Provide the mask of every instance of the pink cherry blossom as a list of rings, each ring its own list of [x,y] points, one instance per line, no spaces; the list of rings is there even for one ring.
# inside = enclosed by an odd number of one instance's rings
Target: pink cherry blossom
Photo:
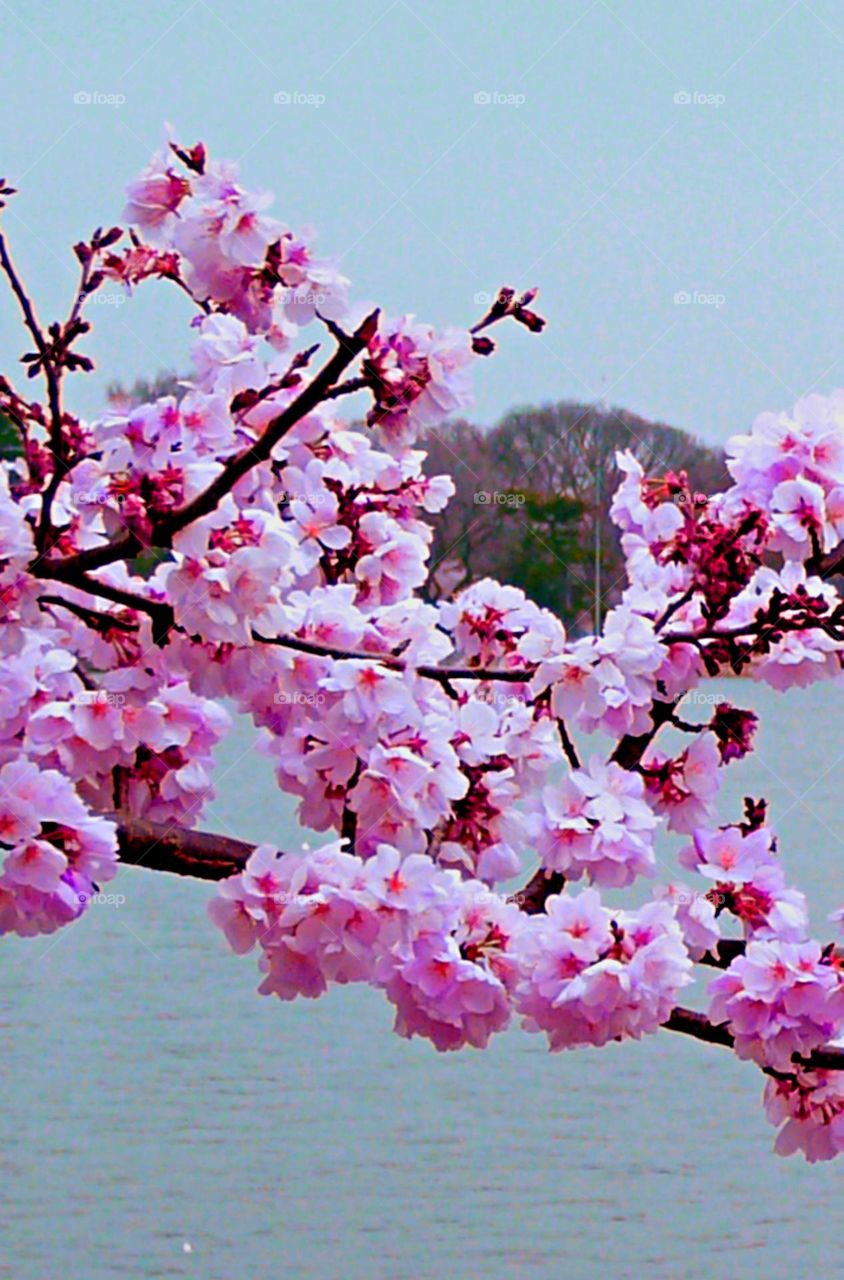
[[[670,904],[655,901],[636,912],[613,914],[602,905],[598,892],[590,889],[575,897],[558,895],[548,900],[545,915],[532,917],[515,942],[516,959],[523,976],[517,988],[517,1005],[528,1031],[545,1031],[551,1049],[573,1048],[583,1044],[602,1045],[612,1039],[635,1038],[654,1032],[669,1015],[678,991],[691,980],[691,962]]]
[[[660,821],[647,804],[642,778],[614,764],[605,765],[595,756],[586,770],[575,770],[559,788],[547,787],[543,796],[543,807],[534,823],[537,851],[544,866],[576,880],[585,875],[590,882],[607,887],[626,887],[640,874],[653,874],[655,863],[652,834]]]
[[[733,960],[728,970],[710,984],[709,1016],[716,1023],[726,1022],[735,1035],[735,1051],[740,1058],[751,1058],[760,1065],[786,1070],[795,1054],[803,1056],[835,1037],[844,1020],[844,985],[837,970],[823,958],[819,944],[813,941],[791,943],[773,940],[749,942],[745,953]]]
[[[677,757],[672,759],[655,752],[647,754],[644,766],[646,787],[658,811],[666,815],[669,829],[687,833],[706,822],[721,784],[718,772],[720,757],[715,737],[709,733],[702,733]]]
[[[775,1144],[776,1153],[786,1157],[801,1150],[810,1163],[831,1160],[844,1149],[844,1083],[839,1072],[798,1070],[793,1073],[767,1079],[764,1094],[764,1107],[767,1118],[775,1127],[780,1125]]]

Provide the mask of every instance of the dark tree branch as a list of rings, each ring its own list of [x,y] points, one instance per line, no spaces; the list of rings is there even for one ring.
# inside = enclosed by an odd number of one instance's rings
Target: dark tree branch
[[[60,607],[74,615],[91,628],[101,633],[114,629],[129,632],[138,631],[138,623],[112,614],[101,612],[51,594],[45,594],[38,597],[39,606],[51,606]]]
[[[557,718],[557,725],[562,747],[568,761],[572,769],[580,769],[580,764],[579,756],[573,741],[569,734],[566,724],[562,718]]]
[[[661,617],[655,622],[655,631],[658,633],[677,612],[688,603],[693,598],[696,587],[692,586],[672,603],[666,609]]]
[[[667,1029],[687,1035],[704,1042],[730,1048],[734,1047],[734,1037],[725,1024],[715,1025],[703,1014],[677,1005],[663,1026]],[[844,1047],[829,1045],[816,1050],[811,1054],[803,1058],[796,1056],[792,1059],[796,1067],[802,1070],[844,1070]]]
[[[59,379],[51,360],[47,343],[31,302],[22,284],[8,250],[5,238],[0,232],[0,264],[9,281],[12,290],[18,302],[27,328],[34,341],[41,363],[48,390],[53,433],[58,433],[60,440],[61,424],[61,413]]]
[[[816,574],[822,578],[829,578],[844,572],[844,539],[833,550],[824,555],[811,557],[806,563],[807,572]]]
[[[51,450],[54,460],[54,469],[43,496],[41,510],[36,533],[36,546],[41,553],[49,546],[52,532],[52,505],[60,487],[73,465],[72,460],[68,458],[62,431],[61,390],[62,364],[58,361],[53,367],[56,383],[56,406],[58,418],[54,410],[51,434]],[[77,291],[65,329],[68,333],[77,325],[90,282],[94,257],[93,253],[82,261],[80,279]],[[48,367],[46,354],[44,360],[46,375]]]
[[[255,846],[236,839],[216,834],[190,830],[181,826],[129,818],[119,814],[109,814],[117,824],[120,859],[124,864],[140,866],[153,870],[214,881],[222,880],[241,871]]]
[[[657,701],[653,703],[651,711],[652,724],[650,729],[641,735],[625,735],[619,742],[611,757],[612,761],[627,770],[633,770],[639,765],[648,747],[664,725],[672,721],[677,701]]]
[[[734,1044],[734,1037],[725,1025],[713,1025],[704,1014],[677,1005],[663,1026],[667,1029],[687,1035],[705,1042],[731,1048]]]
[[[254,631],[252,636],[257,642],[274,645],[315,656],[326,657],[336,660],[350,660],[374,662],[397,671],[414,670],[416,674],[438,681],[448,690],[448,683],[454,680],[501,681],[515,683],[526,683],[531,679],[532,669],[522,671],[467,667],[440,667],[424,664],[416,666],[393,654],[340,649],[289,636],[265,637]]]
[[[163,646],[175,624],[173,607],[165,602],[151,600],[124,589],[94,579],[81,572],[70,570],[63,561],[40,560],[30,568],[35,577],[62,582],[71,587],[149,616],[152,622],[153,639],[157,645]],[[66,603],[58,597],[50,597],[52,603]]]
[[[528,915],[535,915],[543,911],[548,898],[563,891],[566,883],[565,875],[558,872],[549,872],[540,866],[525,887],[516,893],[510,896],[509,900],[517,905]]]

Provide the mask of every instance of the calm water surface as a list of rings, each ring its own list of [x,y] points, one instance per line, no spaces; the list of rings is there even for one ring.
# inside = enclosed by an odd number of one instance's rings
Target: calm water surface
[[[443,1056],[390,1034],[390,1009],[375,991],[338,990],[319,1002],[288,1005],[256,997],[254,958],[234,958],[203,916],[210,888],[129,867],[110,888],[127,898],[121,907],[98,905],[81,924],[50,939],[4,941],[0,950],[0,1080],[0,1276],[12,1280],[268,1279],[285,1276],[322,1280],[474,1280],[481,1277],[640,1280],[750,1280],[842,1275],[844,1164],[810,1167],[769,1154],[773,1133],[758,1108],[762,1077],[721,1050],[695,1045],[666,1031],[641,1044],[549,1056],[539,1039],[515,1033],[498,1038],[488,1052]],[[731,682],[723,692],[765,712],[758,754],[729,773],[722,814],[734,816],[742,794],[769,795],[785,858],[817,909],[817,919],[844,901],[844,693],[824,686],[788,701],[753,686]],[[220,797],[207,817],[207,827],[292,844],[296,824],[243,727],[221,755]]]

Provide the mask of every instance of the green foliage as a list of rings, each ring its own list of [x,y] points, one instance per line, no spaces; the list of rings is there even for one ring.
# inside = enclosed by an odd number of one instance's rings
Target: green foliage
[[[10,461],[23,455],[23,444],[20,430],[7,415],[0,413],[0,460]]]
[[[508,581],[524,590],[536,602],[563,617],[571,618],[589,607],[590,594],[587,585],[584,563],[588,557],[588,547],[584,545],[584,503],[566,494],[547,495],[540,492],[522,491],[518,494],[523,500],[520,505],[502,509],[520,521],[520,537],[512,544],[507,577]]]
[[[149,578],[154,572],[158,564],[169,561],[173,559],[172,553],[168,549],[155,547],[148,547],[132,561],[132,571],[145,578]]]

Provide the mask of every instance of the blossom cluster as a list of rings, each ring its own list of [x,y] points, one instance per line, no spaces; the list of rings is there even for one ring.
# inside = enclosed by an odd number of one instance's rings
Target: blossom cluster
[[[745,953],[733,960],[727,971],[710,984],[710,1018],[717,1023],[727,1023],[735,1035],[735,1051],[740,1058],[751,1058],[763,1066],[787,1069],[794,1055],[804,1057],[836,1036],[844,1023],[844,987],[839,970],[822,952],[816,941],[793,943],[771,939],[749,941]]]
[[[844,1150],[844,1080],[839,1072],[822,1070],[800,1071],[769,1077],[764,1090],[764,1105],[767,1118],[778,1130],[775,1146],[776,1153],[786,1157],[801,1150],[810,1163],[829,1160]]]
[[[571,881],[585,876],[591,883],[609,887],[626,887],[640,875],[653,875],[655,868],[653,834],[660,820],[646,800],[644,782],[638,774],[626,771],[615,763],[605,764],[595,756],[586,770],[573,770],[561,784],[546,787],[541,811],[534,823],[533,831],[537,852],[544,868],[562,873]]]
[[[529,1031],[545,1031],[552,1049],[572,1048],[582,1045],[603,1045],[610,1041],[654,1033],[670,1014],[679,991],[692,980],[692,963],[671,903],[655,901],[638,910],[613,913],[602,904],[598,890],[589,889],[576,896],[558,895],[547,900],[545,914],[531,916],[518,948],[522,977],[517,990],[517,1001]]]
[[[711,897],[719,910],[727,910],[741,922],[746,938],[764,938],[796,943],[806,939],[808,928],[808,911],[804,894],[787,885],[785,870],[774,849],[775,839],[772,832],[764,826],[744,831],[739,825],[716,830],[696,829],[692,843],[678,855],[680,863],[713,882]]]
[[[0,838],[3,848],[0,865],[0,933],[13,932],[23,936],[51,933],[81,916],[101,884],[113,878],[117,870],[117,844],[114,823],[91,812],[80,799],[71,782],[56,770],[40,769],[36,763],[22,755],[0,767]]]
[[[671,1011],[678,991],[691,980],[691,963],[671,904],[654,901],[637,912],[611,913],[595,890],[550,898],[542,915],[528,916],[478,881],[464,879],[424,855],[403,855],[385,843],[367,860],[348,854],[338,841],[308,854],[283,854],[264,844],[251,855],[243,871],[225,881],[208,910],[238,955],[260,948],[261,992],[285,999],[320,996],[331,983],[367,982],[382,989],[396,1010],[396,1029],[401,1035],[427,1037],[439,1050],[486,1046],[492,1034],[506,1028],[515,1009],[528,1030],[546,1032],[551,1049],[604,1044],[611,1039],[638,1038],[657,1029]]]
[[[512,947],[525,918],[517,908],[489,892],[481,882],[462,879],[456,872],[440,868],[428,855],[402,855],[393,847],[383,843],[368,860],[346,853],[338,842],[304,855],[282,854],[267,845],[257,847],[242,872],[226,881],[208,910],[237,954],[260,947],[261,994],[273,994],[284,1000],[321,995],[330,983],[368,982],[382,989],[396,1010],[396,1031],[405,1036],[424,1035],[440,1050],[487,1046],[490,1036],[507,1026],[517,968]]]

